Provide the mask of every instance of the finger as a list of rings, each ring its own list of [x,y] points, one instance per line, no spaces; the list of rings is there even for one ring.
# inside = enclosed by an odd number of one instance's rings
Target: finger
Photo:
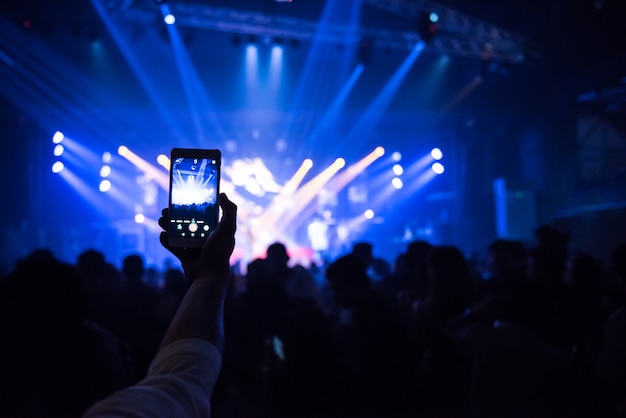
[[[169,215],[169,210],[165,207],[162,211],[162,216],[158,219],[158,223],[160,227],[166,231],[168,230],[168,225],[170,220]]]
[[[236,230],[236,223],[237,205],[229,199],[225,193],[221,193],[219,197],[219,204],[222,209],[222,218],[218,226],[221,225],[220,229],[224,229],[230,233],[234,234]]]
[[[160,241],[164,248],[165,248],[169,251],[180,260],[182,261],[182,257],[184,256],[185,252],[183,248],[175,248],[170,246],[169,243],[168,238],[168,234],[165,232],[161,232],[159,237]]]

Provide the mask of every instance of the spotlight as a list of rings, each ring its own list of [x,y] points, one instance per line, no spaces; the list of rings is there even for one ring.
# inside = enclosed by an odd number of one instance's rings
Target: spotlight
[[[362,38],[358,44],[357,57],[359,63],[363,64],[367,64],[371,59],[373,54],[372,49],[373,51],[373,40],[369,38]]]
[[[392,168],[393,173],[397,176],[398,176],[402,175],[404,171],[402,166],[399,164],[394,164]]]
[[[309,169],[313,167],[313,163],[311,159],[308,158],[303,161],[302,166],[307,169]]]
[[[437,160],[441,160],[443,157],[443,155],[442,151],[438,148],[433,148],[430,153],[433,159]]]
[[[111,189],[111,183],[109,180],[105,179],[100,182],[99,187],[100,192],[106,192]]]
[[[375,151],[375,155],[381,157],[385,154],[385,150],[382,146],[378,146],[374,151]]]
[[[54,144],[58,144],[63,141],[64,137],[64,135],[62,132],[58,131],[56,131],[52,138],[52,140]]]
[[[434,172],[439,175],[444,173],[445,169],[445,168],[442,163],[436,162],[434,163],[433,163],[431,167]]]
[[[367,209],[363,214],[366,219],[372,219],[374,216],[375,215],[373,210],[369,209]]]
[[[110,152],[104,152],[102,155],[102,162],[106,164],[110,163],[112,159],[112,156]]]
[[[64,151],[64,149],[63,145],[59,144],[58,143],[55,147],[53,152],[56,157],[58,157],[62,155]]]
[[[126,156],[129,154],[129,150],[125,145],[124,147],[123,145],[118,147],[118,154],[122,156]]]
[[[435,37],[438,30],[438,25],[439,17],[436,13],[432,12],[427,12],[421,14],[418,19],[417,24],[417,30],[423,42],[429,42]]]
[[[174,15],[170,13],[169,13],[164,16],[164,22],[169,25],[173,25],[174,24],[176,20]]]
[[[396,151],[392,153],[392,159],[394,162],[398,162],[401,161],[402,157],[401,153]]]
[[[339,168],[343,168],[345,165],[345,159],[341,158],[337,158],[333,164],[337,166]]]
[[[61,172],[63,170],[64,166],[63,162],[59,161],[56,161],[52,166],[52,172],[56,174],[57,173]]]
[[[137,213],[136,215],[135,213],[134,219],[136,223],[141,224],[145,222],[145,216],[142,214],[141,213]]]
[[[103,178],[105,178],[109,176],[111,172],[111,167],[108,165],[103,165],[101,168],[100,172],[100,176]]]
[[[397,177],[396,177],[392,179],[392,186],[396,189],[398,190],[403,188],[403,183],[401,179]]]
[[[169,157],[164,154],[160,154],[157,158],[157,162],[163,167],[169,170],[169,168],[170,162]]]

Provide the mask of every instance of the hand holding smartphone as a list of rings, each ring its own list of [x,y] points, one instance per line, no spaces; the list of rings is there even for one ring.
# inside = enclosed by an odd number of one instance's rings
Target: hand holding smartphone
[[[176,248],[201,248],[207,236],[211,233],[218,223],[218,203],[219,187],[221,172],[221,150],[191,149],[174,148],[171,152],[169,207],[170,224],[168,230],[168,241],[170,246]]]

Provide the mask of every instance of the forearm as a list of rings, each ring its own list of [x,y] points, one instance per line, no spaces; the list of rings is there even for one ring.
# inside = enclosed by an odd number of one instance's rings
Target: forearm
[[[224,336],[223,325],[223,306],[229,280],[220,280],[210,277],[202,277],[193,281],[169,326],[161,343],[161,348],[175,341],[187,338],[198,338],[209,342],[222,351]]]

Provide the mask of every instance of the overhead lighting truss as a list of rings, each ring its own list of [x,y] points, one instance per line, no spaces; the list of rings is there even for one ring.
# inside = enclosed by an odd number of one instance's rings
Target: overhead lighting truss
[[[391,50],[411,50],[420,39],[418,31],[400,31],[386,28],[360,27],[356,31],[344,25],[324,23],[322,31],[319,23],[311,20],[238,9],[216,7],[205,4],[169,1],[170,12],[176,16],[176,24],[180,27],[219,31],[240,34],[307,41],[313,40],[330,43],[345,44],[355,43],[366,37],[374,40],[376,47]],[[363,3],[406,18],[416,18],[425,11],[434,12],[439,16],[437,35],[427,46],[441,53],[465,57],[475,57],[485,60],[515,64],[524,62],[526,53],[523,39],[501,28],[466,16],[455,10],[438,4],[420,1],[392,0],[362,0]],[[147,23],[154,22],[160,12],[153,2],[134,2],[129,6],[115,10],[126,19],[141,20]]]

